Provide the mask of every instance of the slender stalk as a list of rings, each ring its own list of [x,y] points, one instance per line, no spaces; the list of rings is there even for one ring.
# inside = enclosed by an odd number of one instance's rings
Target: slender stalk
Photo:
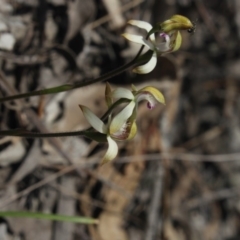
[[[80,136],[89,138],[98,142],[106,142],[106,134],[98,133],[100,132],[86,131],[76,131],[64,132],[48,133],[32,132],[25,130],[20,129],[17,129],[13,130],[6,130],[0,131],[0,136],[14,136],[28,138],[48,138],[59,137]]]
[[[98,220],[96,219],[84,217],[74,216],[61,215],[51,214],[41,213],[35,212],[13,211],[2,211],[4,212],[0,212],[0,216],[2,217],[27,218],[31,218],[47,220],[56,221],[62,221],[75,223],[88,224],[98,224]]]
[[[144,48],[144,46],[142,46],[137,54],[134,59],[130,62],[108,73],[107,73],[100,77],[92,80],[90,81],[83,82],[71,84],[66,84],[59,86],[51,88],[34,91],[26,93],[19,94],[0,98],[0,103],[7,101],[13,100],[35,96],[45,95],[63,92],[86,86],[93,84],[97,82],[104,81],[113,77],[129,69],[136,67],[145,63],[150,59],[150,53],[151,51],[146,52],[145,54],[140,57],[139,57],[142,52]],[[148,33],[147,38],[149,37]]]
[[[79,136],[83,136],[91,139],[96,140],[99,142],[106,142],[106,134],[104,134],[97,132],[93,131],[93,130],[92,126],[86,130],[80,131],[58,132],[54,133],[49,133],[33,132],[22,129],[6,130],[1,130],[0,132],[0,136],[15,136],[27,138],[45,138],[60,137]],[[105,113],[102,117],[103,122],[107,117],[113,110],[115,107],[123,103],[128,103],[130,99],[128,99],[123,98],[118,100],[113,104],[111,106]]]
[[[29,138],[42,138],[59,137],[76,136],[85,136],[86,132],[84,131],[66,132],[48,133],[32,132],[25,130],[19,129],[15,129],[13,130],[6,130],[0,131],[0,136],[15,136]]]
[[[67,84],[51,88],[40,90],[30,92],[26,93],[9,96],[1,98],[0,99],[0,103],[7,101],[36,96],[45,95],[63,92],[90,85],[98,82],[107,80],[131,68],[137,67],[137,66],[145,64],[150,58],[152,54],[152,51],[148,51],[140,57],[141,54],[145,46],[143,44],[134,58],[134,59],[128,63],[108,73],[104,74],[104,75],[90,81],[72,84]],[[155,33],[157,31],[161,29],[155,27],[147,34],[146,39],[148,39],[150,35]]]

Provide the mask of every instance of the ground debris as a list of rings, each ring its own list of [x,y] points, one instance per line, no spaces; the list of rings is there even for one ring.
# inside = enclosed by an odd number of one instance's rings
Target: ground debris
[[[7,240],[93,239],[98,240],[213,240],[238,240],[240,235],[240,209],[239,205],[240,191],[240,100],[238,96],[240,89],[239,77],[240,73],[239,49],[240,33],[239,0],[226,1],[186,0],[116,0],[112,1],[80,0],[71,1],[49,0],[36,1],[24,0],[12,1],[0,0],[0,97],[20,93],[53,87],[58,85],[88,81],[122,65],[132,59],[138,50],[138,46],[127,43],[120,35],[124,32],[139,33],[137,28],[127,26],[127,20],[134,19],[148,21],[152,24],[163,21],[175,13],[185,15],[196,23],[196,31],[191,35],[183,33],[183,44],[180,51],[159,58],[157,67],[149,74],[143,76],[135,75],[129,71],[109,80],[114,89],[119,86],[129,87],[132,82],[139,89],[144,86],[149,85],[159,88],[166,98],[166,106],[160,106],[151,111],[147,109],[145,103],[139,105],[138,114],[138,133],[134,139],[126,143],[119,143],[119,157],[111,163],[99,168],[99,163],[106,149],[106,145],[100,145],[80,137],[49,139],[22,139],[18,137],[0,137],[0,210],[31,211],[93,217],[101,220],[97,227],[75,224],[56,223],[34,219],[0,218],[0,239]],[[79,108],[79,104],[87,105],[97,116],[102,116],[107,108],[104,98],[105,83],[100,83],[83,88],[59,94],[36,97],[0,104],[0,130],[17,129],[25,129],[29,131],[42,131],[61,132],[81,130],[89,127]]]

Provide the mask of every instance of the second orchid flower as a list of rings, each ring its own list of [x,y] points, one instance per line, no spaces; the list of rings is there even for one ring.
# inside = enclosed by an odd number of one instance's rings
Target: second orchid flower
[[[161,23],[160,23],[153,27],[152,25],[145,21],[131,20],[128,23],[134,26],[136,26],[147,31],[149,35],[149,39],[146,39],[146,37],[127,33],[124,33],[122,36],[129,40],[129,41],[143,45],[152,50],[152,56],[150,60],[145,64],[137,67],[132,70],[135,72],[141,74],[145,74],[151,72],[155,67],[157,63],[157,57],[160,53],[160,55],[176,51],[180,48],[182,41],[181,34],[179,30],[187,30],[190,32],[194,31],[195,26],[189,19],[183,16],[179,15],[174,15],[169,19]],[[158,34],[158,38],[155,37],[155,32],[159,33]]]

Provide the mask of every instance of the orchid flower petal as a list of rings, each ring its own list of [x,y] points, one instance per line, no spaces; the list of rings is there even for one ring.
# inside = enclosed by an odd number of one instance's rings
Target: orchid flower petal
[[[135,98],[136,98],[136,101],[139,102],[143,100],[144,100],[148,101],[147,106],[149,109],[153,109],[157,103],[160,103],[165,104],[165,100],[163,94],[157,89],[153,87],[144,87],[144,88],[138,91]]]
[[[139,101],[143,99],[148,99],[144,98],[144,97],[140,99],[141,95],[148,94],[150,94],[156,101],[160,103],[165,104],[165,99],[163,95],[157,88],[149,86],[148,86],[146,87],[145,87],[141,89],[137,92],[138,100]]]
[[[108,145],[108,149],[106,153],[101,162],[101,166],[102,165],[112,160],[117,156],[118,152],[118,146],[116,142],[109,136],[107,137]]]
[[[137,109],[136,104],[133,110],[131,115],[123,125],[118,131],[112,134],[111,135],[112,138],[118,141],[130,140],[131,139],[135,136],[137,132],[136,118],[137,112],[136,114]],[[136,96],[135,99],[136,101]]]
[[[137,92],[137,90],[134,84],[131,85],[132,89],[133,92]]]
[[[79,106],[81,109],[85,117],[92,127],[97,131],[101,133],[106,133],[107,131],[106,132],[106,127],[100,118],[99,118],[88,108],[82,105],[79,105]]]
[[[148,32],[152,29],[152,25],[149,23],[145,21],[135,20],[130,20],[129,19],[128,24],[132,24],[130,25],[136,26],[140,28],[144,29]]]
[[[171,51],[171,49],[169,43],[161,43],[157,45],[157,49],[159,53],[166,53],[170,51]]]
[[[142,36],[126,33],[122,34],[123,37],[132,42],[143,45],[151,49],[152,50],[156,49],[155,48],[154,45],[151,41],[147,40]]]
[[[137,67],[133,69],[133,72],[140,74],[146,74],[152,71],[155,67],[157,63],[157,53],[155,52],[153,52],[152,58],[145,64]]]
[[[144,29],[148,32],[150,32],[152,29],[153,28],[151,24],[147,22],[143,21],[135,20],[131,20],[129,21],[128,22],[128,23],[134,26],[136,26],[140,28]],[[151,34],[149,38],[152,40],[150,41],[155,41],[155,37],[154,34]]]
[[[134,96],[130,90],[123,88],[118,88],[112,92],[112,97],[116,99],[123,98],[129,99],[132,100],[134,99]]]
[[[160,24],[162,30],[166,33],[167,33],[174,30],[194,30],[195,26],[194,25],[189,19],[184,16],[180,15],[174,15],[169,19]]]
[[[135,121],[134,121],[131,126],[127,140],[130,140],[134,138],[137,132],[137,126]]]
[[[135,102],[133,101],[131,101],[123,110],[114,117],[110,125],[109,131],[110,133],[110,135],[115,133],[118,132],[127,121],[128,119],[132,114],[135,106]]]
[[[121,141],[129,140],[133,138],[136,134],[137,132],[136,119],[133,119],[133,121],[129,120],[125,123],[124,124],[119,131],[114,133],[115,134],[111,134],[111,136],[114,140]]]
[[[164,42],[158,43],[156,41],[156,48],[158,52],[162,53],[169,52],[167,51],[171,50],[171,42],[170,35],[169,35],[165,33],[161,33],[159,36],[161,40],[164,39]]]
[[[177,51],[180,47],[182,43],[182,37],[180,32],[178,30],[175,34],[175,38],[172,44],[173,47],[172,52]]]

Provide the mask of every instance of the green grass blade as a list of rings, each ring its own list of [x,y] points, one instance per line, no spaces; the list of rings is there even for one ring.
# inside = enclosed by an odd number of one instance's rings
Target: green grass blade
[[[2,211],[4,212],[0,212],[0,217],[5,217],[24,218],[31,218],[47,220],[54,221],[62,221],[75,223],[88,224],[98,224],[98,220],[96,219],[86,217],[72,216],[63,215],[51,214],[42,213],[34,212],[15,211]]]

